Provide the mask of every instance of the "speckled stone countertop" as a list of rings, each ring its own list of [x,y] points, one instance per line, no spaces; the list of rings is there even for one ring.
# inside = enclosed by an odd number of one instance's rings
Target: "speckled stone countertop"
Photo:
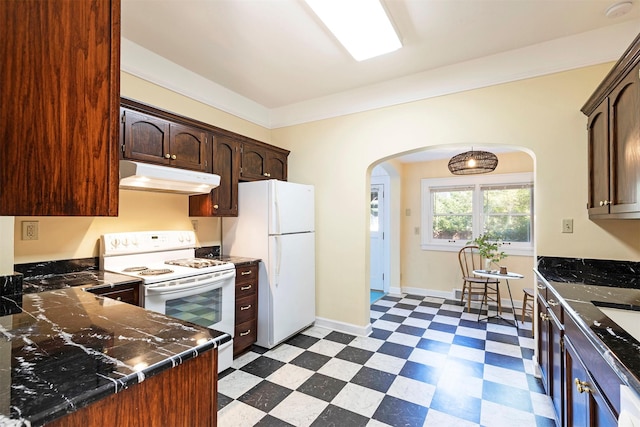
[[[232,263],[237,267],[239,267],[259,262],[261,260],[259,259],[242,257],[223,255],[218,257],[217,258],[223,261],[231,262]]]
[[[79,272],[52,274],[28,277],[23,280],[22,293],[25,294],[37,293],[52,290],[62,289],[74,287],[89,288],[96,288],[113,287],[118,285],[138,282],[142,283],[140,279],[130,276],[98,270],[88,270]]]
[[[598,350],[624,383],[640,394],[640,343],[617,324],[605,315],[594,302],[602,306],[640,310],[640,289],[590,285],[583,282],[576,282],[556,281],[552,274],[536,271],[538,275],[553,289],[563,302],[567,313],[575,320],[577,325]]]
[[[0,317],[0,425],[25,425],[39,426],[140,382],[149,377],[171,368],[229,341],[229,335],[185,322],[129,304],[98,296],[83,290],[83,286],[70,287],[61,285],[61,289],[2,298],[4,304],[14,306],[13,314]],[[109,286],[113,278],[107,273],[96,272],[103,286]]]

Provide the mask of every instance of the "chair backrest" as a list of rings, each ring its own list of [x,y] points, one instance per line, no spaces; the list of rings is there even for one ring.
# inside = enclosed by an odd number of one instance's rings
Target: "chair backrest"
[[[473,270],[478,270],[483,269],[483,260],[478,250],[478,246],[471,245],[467,246],[464,246],[459,252],[458,256],[463,278],[465,277],[469,277],[473,275]]]

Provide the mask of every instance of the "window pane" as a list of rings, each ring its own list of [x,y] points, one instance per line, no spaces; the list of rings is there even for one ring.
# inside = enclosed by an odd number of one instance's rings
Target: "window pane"
[[[451,190],[436,190],[432,191],[433,222],[432,233],[433,239],[466,240],[471,239],[472,235],[473,204],[472,203],[473,191],[468,189],[463,189],[457,190],[453,189]]]
[[[532,188],[503,188],[497,189],[487,188],[483,189],[484,210],[484,231],[491,234],[496,239],[513,242],[531,242],[531,206]]]
[[[372,186],[371,192],[370,207],[370,231],[375,232],[379,231],[379,225],[378,204],[379,192],[378,188]]]

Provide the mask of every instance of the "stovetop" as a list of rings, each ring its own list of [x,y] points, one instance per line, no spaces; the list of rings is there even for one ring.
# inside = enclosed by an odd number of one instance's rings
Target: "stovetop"
[[[104,270],[136,277],[140,279],[145,283],[155,283],[228,270],[236,268],[232,263],[214,259],[200,258],[195,257],[195,247],[197,240],[194,231],[162,231],[160,232],[137,232],[104,234],[101,239],[100,267]]]

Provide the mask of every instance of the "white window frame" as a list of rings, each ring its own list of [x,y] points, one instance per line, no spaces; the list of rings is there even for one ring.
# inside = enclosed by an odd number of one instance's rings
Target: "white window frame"
[[[467,240],[452,241],[443,239],[433,239],[432,207],[431,188],[447,188],[454,189],[458,187],[463,188],[474,187],[473,201],[474,205],[473,220],[473,237],[481,234],[484,219],[482,193],[481,188],[486,186],[515,185],[534,185],[534,174],[530,172],[525,173],[499,174],[421,179],[421,250],[447,251],[456,252],[466,245]],[[512,242],[501,246],[501,250],[510,255],[532,256],[534,251],[534,206],[535,200],[533,200],[531,210],[531,242],[526,243]],[[534,188],[532,188],[532,199],[534,196]]]

